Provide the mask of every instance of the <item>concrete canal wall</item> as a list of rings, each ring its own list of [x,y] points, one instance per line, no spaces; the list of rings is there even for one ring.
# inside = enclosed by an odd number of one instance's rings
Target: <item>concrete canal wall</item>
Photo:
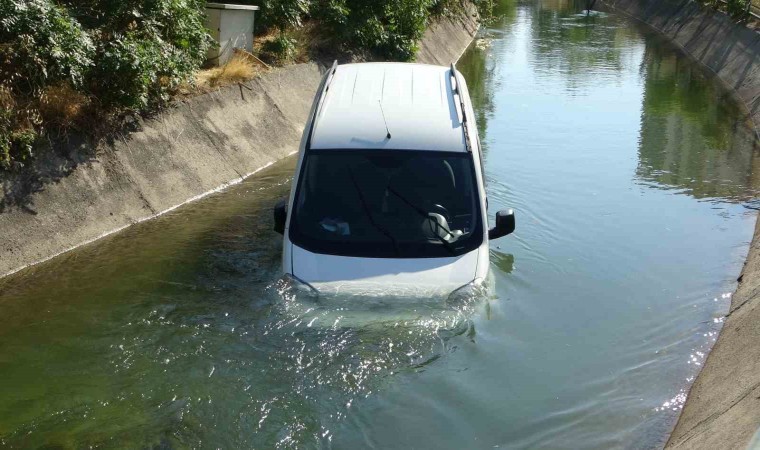
[[[315,63],[306,63],[275,70],[244,84],[229,87],[181,102],[156,117],[137,124],[137,129],[95,149],[68,143],[69,158],[41,156],[32,176],[5,178],[2,182],[3,191],[0,195],[0,276],[6,275],[165,212],[237,182],[280,159],[297,151],[303,128],[315,93],[321,80],[322,69]],[[472,6],[463,17],[444,19],[428,28],[421,43],[418,62],[446,65],[457,60],[472,40],[478,28],[476,12]]]
[[[234,86],[190,99],[138,125],[139,129],[95,150],[84,147],[71,149],[76,164],[63,158],[40,157],[37,171],[42,181],[38,186],[24,186],[25,180],[6,180],[4,184],[19,189],[32,189],[32,193],[4,189],[4,207],[0,217],[0,274],[6,274],[160,214],[195,197],[237,181],[297,149],[304,121],[321,78],[320,69],[316,64],[303,64],[270,72],[241,86]]]
[[[737,291],[733,295],[730,310],[720,335],[690,391],[684,408],[666,446],[673,449],[744,449],[760,425],[760,224],[758,222]],[[760,121],[760,34],[734,22],[724,14],[700,8],[694,1],[676,0],[602,0],[608,7],[637,19],[656,29],[717,75],[747,107],[756,128]]]

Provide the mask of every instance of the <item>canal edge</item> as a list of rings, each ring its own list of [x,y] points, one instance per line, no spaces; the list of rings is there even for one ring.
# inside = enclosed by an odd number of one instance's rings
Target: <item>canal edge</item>
[[[43,188],[31,193],[24,203],[0,208],[0,228],[4,231],[0,244],[0,279],[89,244],[222,190],[297,152],[312,99],[325,69],[313,61],[280,68],[252,80],[245,85],[235,85],[179,102],[171,109],[145,121],[138,119],[138,130],[95,149],[71,149],[74,154],[97,154],[92,158],[83,160],[69,172],[46,183]],[[473,41],[480,27],[477,7],[468,1],[466,7],[455,16],[446,16],[430,24],[419,44],[417,63],[447,65],[457,61]],[[66,164],[61,161],[50,161],[49,166]]]
[[[718,338],[690,389],[678,420],[665,445],[665,449],[709,449],[720,448],[745,449],[760,426],[760,300],[760,224],[756,216],[756,225],[737,288],[732,297],[730,308]],[[734,21],[724,14],[700,7],[696,2],[675,2],[652,0],[601,0],[602,4],[617,12],[643,23],[669,40],[691,58],[713,73],[744,107],[751,121],[757,141],[760,118],[760,34]]]

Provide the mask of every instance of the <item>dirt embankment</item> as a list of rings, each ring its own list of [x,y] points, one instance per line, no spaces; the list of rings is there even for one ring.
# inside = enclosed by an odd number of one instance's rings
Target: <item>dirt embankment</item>
[[[760,426],[760,223],[758,223],[737,290],[733,296],[731,307],[718,340],[708,357],[702,370],[692,386],[683,410],[665,448],[724,449],[744,449]],[[656,29],[713,72],[727,85],[746,106],[756,127],[760,122],[760,34],[734,22],[724,14],[701,8],[694,1],[676,0],[603,0],[604,5],[641,21]]]
[[[135,123],[136,130],[96,149],[69,141],[65,152],[49,153],[70,154],[70,158],[40,157],[33,174],[3,179],[0,197],[0,277],[160,214],[237,182],[268,165],[297,151],[303,128],[316,90],[321,80],[321,68],[314,62],[274,70],[246,83],[229,87],[182,102],[152,119]],[[421,43],[418,62],[445,65],[456,61],[472,40],[478,28],[475,8],[471,7],[463,17],[444,19],[428,28]]]

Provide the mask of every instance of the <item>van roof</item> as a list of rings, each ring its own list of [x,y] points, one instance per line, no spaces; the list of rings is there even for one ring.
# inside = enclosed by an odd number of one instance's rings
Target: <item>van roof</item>
[[[316,116],[310,147],[314,149],[393,149],[447,151],[463,152],[467,151],[461,120],[461,105],[452,87],[451,69],[439,66],[403,63],[360,63],[337,66]],[[388,140],[384,118],[391,136]]]

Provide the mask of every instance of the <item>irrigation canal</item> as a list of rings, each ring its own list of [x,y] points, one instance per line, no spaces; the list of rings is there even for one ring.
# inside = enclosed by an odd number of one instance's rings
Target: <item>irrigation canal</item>
[[[280,259],[279,236],[272,232],[271,207],[288,191],[294,160],[286,160],[234,187],[0,281],[0,446],[12,448],[251,448],[329,447],[336,448],[648,448],[663,445],[691,382],[717,334],[751,237],[759,183],[754,135],[744,113],[716,83],[657,36],[614,14],[583,15],[575,2],[555,0],[503,1],[498,8],[499,17],[459,62],[475,101],[485,152],[491,212],[510,206],[519,214],[516,234],[492,244],[493,297],[456,313],[443,323],[434,317],[401,323],[381,322],[364,326],[311,327],[291,312],[272,287]]]

